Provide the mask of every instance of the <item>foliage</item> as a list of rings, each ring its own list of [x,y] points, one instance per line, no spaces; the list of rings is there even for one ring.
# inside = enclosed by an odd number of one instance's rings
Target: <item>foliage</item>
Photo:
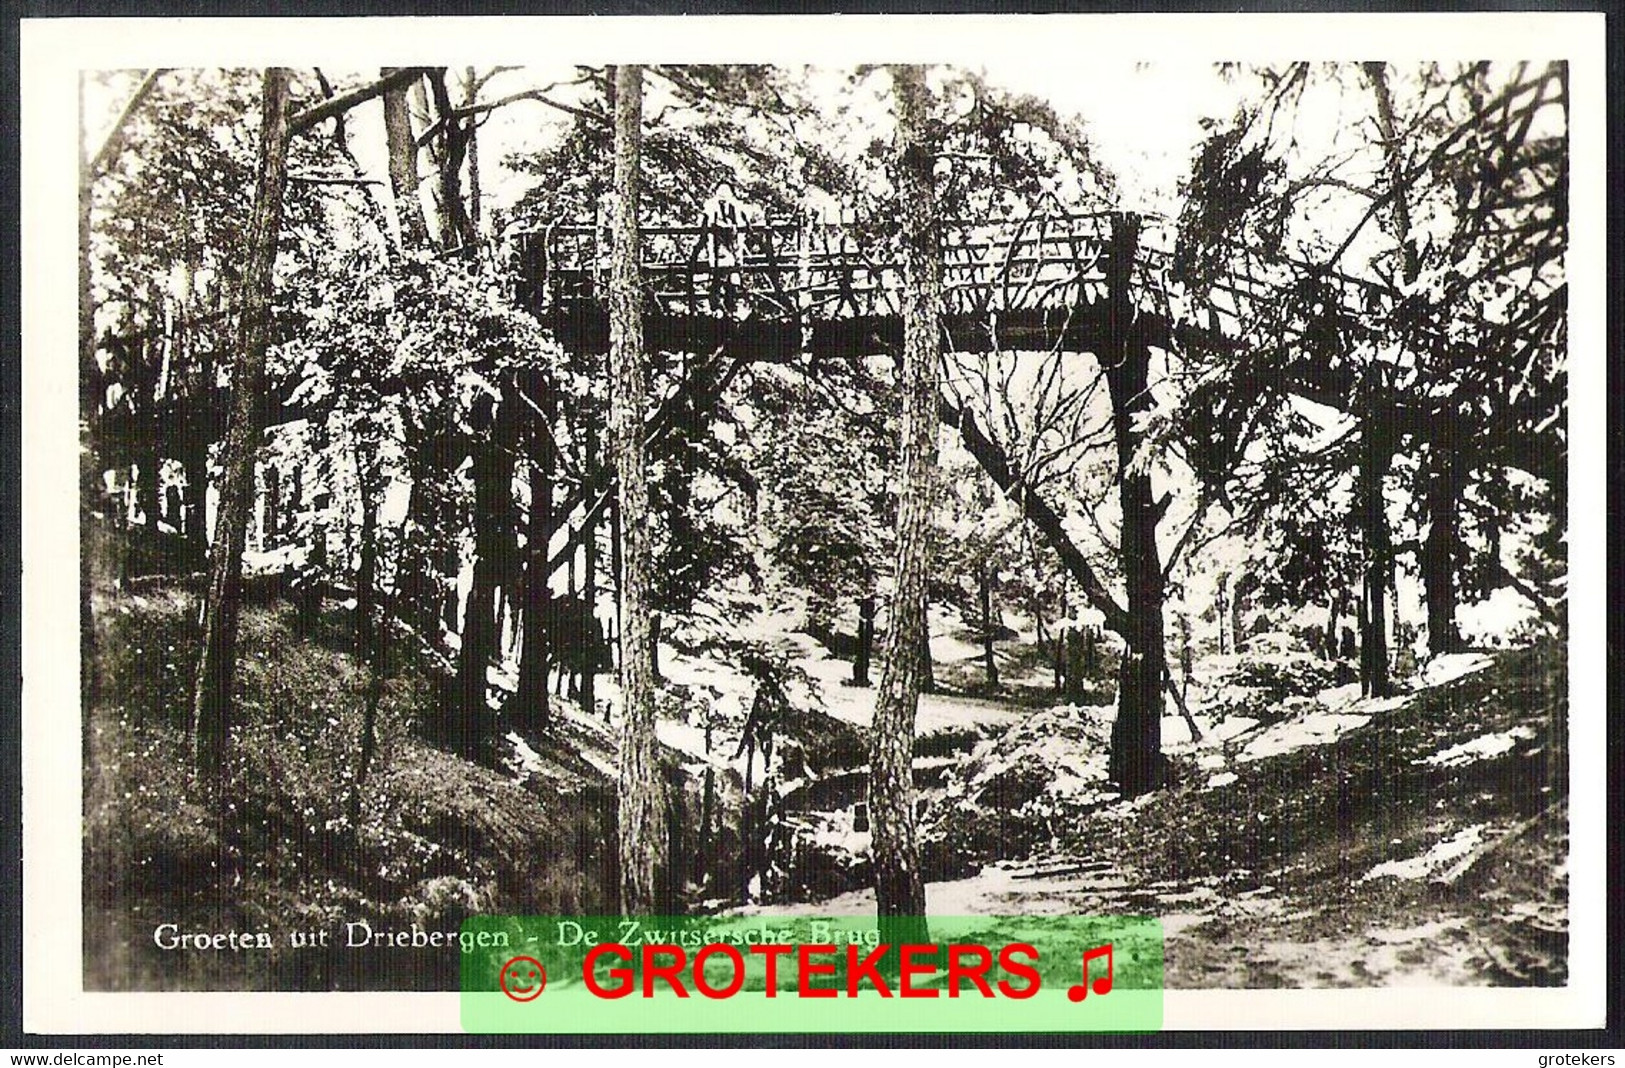
[[[1451,547],[1453,569],[1478,593],[1509,581],[1491,538],[1475,531],[1511,522],[1520,508],[1561,516],[1565,337],[1555,309],[1565,301],[1560,253],[1566,242],[1564,75],[1561,66],[1475,64],[1389,72],[1379,78],[1403,137],[1396,162],[1364,126],[1312,131],[1310,117],[1333,105],[1370,111],[1380,68],[1296,64],[1257,72],[1263,96],[1227,122],[1211,124],[1184,184],[1175,271],[1193,297],[1213,303],[1215,319],[1238,342],[1191,348],[1200,383],[1175,422],[1198,476],[1263,532],[1280,564],[1271,583],[1278,596],[1320,597],[1351,578],[1344,510],[1318,506],[1328,488],[1348,502],[1345,486],[1362,461],[1356,443],[1385,427],[1399,453],[1386,495],[1403,503],[1398,546],[1420,549],[1425,530],[1461,512],[1466,528]],[[1217,295],[1227,273],[1270,288],[1279,299],[1251,303]],[[1515,505],[1500,488],[1511,468],[1531,474]],[[1326,409],[1353,421],[1328,441]],[[1305,401],[1320,408],[1319,426],[1302,421]],[[1549,539],[1541,556],[1555,565],[1564,553]],[[1443,495],[1428,479],[1453,478]]]
[[[1122,483],[1147,473],[1165,576],[1186,565],[1168,600],[1190,650],[1210,644],[1188,627],[1230,625],[1205,587],[1246,574],[1248,604],[1273,616],[1346,601],[1368,560],[1350,521],[1374,432],[1395,437],[1380,489],[1397,552],[1421,573],[1430,533],[1454,520],[1446,564],[1463,600],[1515,589],[1556,630],[1566,589],[1567,70],[1560,64],[1367,65],[1300,63],[1232,72],[1250,88],[1234,117],[1209,121],[1194,151],[1167,254],[1173,291],[1141,290],[1137,315],[1178,317],[1194,327],[1157,352],[1131,420],[1112,407],[1111,355],[1009,350],[945,357],[945,397],[1008,462],[1015,483],[1052,505],[1074,556],[1062,561],[946,430],[928,596],[979,626],[982,576],[998,611],[1051,624],[1080,616],[1079,558],[1119,597]],[[520,71],[467,72],[459,105],[438,97],[410,132],[439,177],[496,109],[527,101],[565,119],[526,130],[495,195],[491,161],[450,168],[426,192],[448,218],[480,219],[481,199],[512,204],[508,217],[445,249],[403,247],[402,210],[349,149],[362,113],[294,141],[267,408],[280,417],[259,458],[304,482],[282,559],[317,561],[330,541],[344,547],[324,576],[359,593],[370,552],[396,658],[382,675],[351,653],[354,613],[338,609],[296,628],[271,576],[255,574],[240,666],[246,716],[238,740],[249,858],[241,899],[250,916],[450,923],[469,909],[569,910],[602,906],[611,793],[579,751],[584,722],[566,710],[533,747],[553,774],[521,786],[494,772],[507,741],[493,736],[482,766],[421,744],[455,635],[470,553],[500,562],[492,677],[505,678],[529,618],[530,568],[564,564],[540,579],[549,595],[575,583],[587,506],[608,487],[605,368],[600,354],[565,351],[515,298],[515,269],[482,242],[494,232],[601,220],[610,179],[605,69],[580,65],[555,84],[500,98],[489,86]],[[790,643],[761,640],[766,626],[837,630],[871,597],[886,620],[897,516],[895,352],[772,363],[729,352],[655,352],[645,411],[668,417],[649,445],[654,597],[667,645],[731,671],[748,688],[726,743],[773,738],[810,778],[848,774],[865,763],[866,733],[820,708],[825,687]],[[109,474],[172,485],[180,446],[188,491],[204,489],[223,402],[253,170],[258,92],[252,71],[164,71],[91,190],[89,261]],[[1095,711],[1045,708],[997,740],[949,730],[919,740],[912,755],[955,759],[948,806],[928,812],[927,867],[960,876],[985,860],[1069,847],[1083,828],[1116,834],[1159,864],[1253,868],[1281,859],[1309,822],[1351,808],[1363,820],[1401,802],[1383,776],[1420,780],[1363,740],[1316,763],[1243,769],[1241,785],[1284,797],[1280,812],[1188,790],[1150,808],[1145,832],[1106,828],[1100,756],[1109,726]],[[885,85],[873,72],[712,65],[650,67],[643,176],[648,221],[804,218],[844,210],[850,235],[890,256],[900,239]],[[222,842],[207,807],[183,776],[194,592],[164,580],[95,604],[111,700],[89,710],[85,868],[108,916],[130,902],[205,909]],[[931,71],[932,182],[943,216],[1003,221],[1111,211],[1115,189],[1081,123],[977,74]],[[1265,720],[1287,714],[1334,680],[1337,667],[1304,652],[1255,649],[1206,661],[1190,682],[1197,715]],[[801,872],[776,861],[785,888],[832,893],[867,875],[850,839],[812,836]],[[184,571],[143,502],[124,557]],[[474,468],[495,449],[498,473],[500,505],[475,512]],[[699,686],[664,690],[666,714],[712,717]],[[115,107],[138,79],[116,71],[86,77]],[[1377,82],[1390,94],[1392,137],[1375,122],[1321,122],[1327,112],[1378,119]],[[1009,641],[1017,669],[1043,675],[1042,650]],[[1110,699],[1118,653],[1103,654],[1092,696]],[[363,732],[377,744],[366,787],[356,784]],[[331,92],[322,76],[297,76],[300,98]],[[591,523],[601,562],[611,530],[607,512]],[[609,616],[602,561],[592,613]],[[1161,248],[1162,222],[1147,217],[1148,245]]]
[[[1203,660],[1193,675],[1193,686],[1190,699],[1193,710],[1218,722],[1234,717],[1242,717],[1263,723],[1278,719],[1294,710],[1299,702],[1334,684],[1335,675],[1332,663],[1303,649],[1249,649],[1240,653],[1211,656]]]
[[[897,500],[890,480],[896,448],[889,426],[894,398],[890,387],[856,361],[850,365],[833,367],[815,383],[766,371],[757,375],[754,403],[760,414],[751,460],[762,487],[759,525],[766,534],[766,555],[795,586],[807,590],[811,620],[827,623],[861,597],[874,595],[892,565],[892,529]]]
[[[432,690],[415,670],[391,678],[379,711],[380,760],[363,793],[360,824],[351,824],[348,809],[366,675],[364,667],[326,643],[347,645],[340,619],[330,617],[315,641],[295,639],[287,605],[281,604],[245,613],[241,686],[244,724],[234,779],[241,784],[246,868],[238,906],[280,934],[303,923],[342,930],[339,920],[368,919],[376,926],[452,928],[470,911],[569,912],[602,908],[597,853],[536,848],[537,841],[592,842],[602,829],[589,793],[529,792],[514,782],[423,745],[407,729],[428,708]],[[185,694],[143,686],[142,679],[164,678],[190,627],[185,598],[161,587],[152,594],[106,601],[100,647],[110,651],[108,692],[119,694],[120,704],[87,708],[86,874],[102,908],[88,921],[92,930],[143,903],[170,918],[208,901],[219,844],[216,819],[186,777]],[[175,980],[174,953],[139,962],[165,988]],[[231,987],[259,985],[265,976],[226,969],[211,981]],[[138,957],[151,948],[151,927],[136,933],[113,926]],[[293,968],[294,982],[322,982],[321,973]],[[284,970],[289,964],[275,954],[255,965]]]

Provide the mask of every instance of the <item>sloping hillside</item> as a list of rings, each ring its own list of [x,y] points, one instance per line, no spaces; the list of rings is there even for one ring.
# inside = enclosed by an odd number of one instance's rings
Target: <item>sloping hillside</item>
[[[1361,700],[1345,686],[1276,704],[1237,731],[1208,721],[1204,744],[1174,746],[1178,784],[1133,802],[1119,802],[1103,780],[1107,710],[1063,707],[1045,711],[978,744],[950,782],[926,838],[982,865],[976,875],[930,883],[927,906],[936,914],[1158,915],[1166,925],[1168,985],[1189,988],[1403,985],[1560,985],[1567,975],[1567,690],[1560,649],[1540,648],[1438,661],[1413,692],[1382,700]],[[820,905],[836,912],[872,908],[872,896],[860,891]]]
[[[234,776],[242,803],[240,820],[222,828],[190,780],[186,730],[195,599],[167,579],[121,595],[101,586],[95,603],[105,700],[86,709],[84,861],[87,989],[452,988],[456,963],[442,951],[370,951],[342,945],[355,921],[379,931],[411,927],[453,931],[465,916],[478,912],[561,912],[601,910],[613,878],[614,783],[596,769],[614,761],[606,751],[590,759],[592,739],[564,724],[549,744],[535,743],[525,768],[477,765],[425,744],[410,727],[431,701],[428,681],[404,657],[385,687],[377,718],[377,753],[364,786],[355,790],[367,676],[348,652],[350,613],[336,605],[309,634],[299,634],[293,610],[284,602],[250,605],[244,614],[239,681],[242,717]],[[172,933],[268,931],[274,948],[248,953],[165,949]],[[222,841],[243,858],[238,877],[221,887]],[[290,939],[302,931],[328,932],[329,947],[293,947]]]

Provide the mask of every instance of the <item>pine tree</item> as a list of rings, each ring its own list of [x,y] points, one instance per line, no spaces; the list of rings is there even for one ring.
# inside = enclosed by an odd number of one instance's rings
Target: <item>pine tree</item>
[[[643,415],[648,387],[648,369],[642,333],[638,219],[642,102],[642,68],[623,64],[614,71],[614,197],[610,291],[611,436],[618,482],[618,508],[622,520],[621,639],[620,681],[623,705],[619,774],[619,846],[622,911],[627,915],[652,912],[657,902],[657,880],[664,838],[655,734],[649,600],[651,566]]]
[[[232,382],[233,407],[224,448],[223,470],[203,618],[203,645],[197,668],[192,712],[195,774],[201,779],[220,781],[233,718],[233,692],[243,553],[254,500],[254,469],[261,431],[261,407],[270,334],[270,302],[287,173],[288,131],[288,73],[283,68],[270,68],[264,73],[259,167],[240,298],[240,319]]]
[[[936,451],[942,302],[940,235],[933,186],[934,157],[926,134],[928,99],[923,66],[896,66],[892,70],[897,119],[897,200],[902,219],[904,351],[899,378],[902,406],[896,577],[886,658],[873,718],[869,790],[876,894],[882,941],[893,944],[921,943],[927,938],[924,889],[919,863],[913,800],[912,751],[923,661],[917,652],[924,633]]]

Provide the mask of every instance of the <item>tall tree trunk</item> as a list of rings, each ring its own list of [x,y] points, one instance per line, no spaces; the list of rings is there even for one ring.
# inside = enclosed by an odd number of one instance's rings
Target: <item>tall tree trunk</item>
[[[286,176],[288,141],[287,70],[268,67],[263,77],[262,114],[258,173],[239,300],[240,319],[232,379],[232,410],[224,448],[223,471],[203,618],[203,642],[196,672],[192,712],[194,772],[198,779],[217,787],[223,785],[226,749],[234,720],[233,689],[240,604],[242,559],[253,502],[255,457],[261,438],[260,416],[270,332],[270,306]]]
[[[282,528],[282,493],[280,471],[275,465],[267,465],[264,470],[265,485],[262,502],[262,538],[264,548],[268,550],[276,548],[280,543],[280,535]]]
[[[924,892],[916,838],[912,754],[918,701],[926,658],[919,653],[927,632],[925,614],[930,555],[929,536],[934,493],[942,304],[942,274],[939,225],[933,180],[934,154],[927,138],[929,103],[923,66],[891,67],[897,122],[897,198],[902,224],[904,350],[898,385],[902,397],[896,578],[886,660],[877,694],[871,739],[869,798],[872,834],[872,855],[881,941],[895,945],[928,941]]]
[[[1392,561],[1384,488],[1384,480],[1392,460],[1393,450],[1379,421],[1368,416],[1364,426],[1357,500],[1364,558],[1362,574],[1360,623],[1361,627],[1360,678],[1363,694],[1374,697],[1388,696],[1392,691],[1387,636],[1387,592],[1391,584]]]
[[[421,250],[428,246],[428,233],[419,192],[418,163],[418,150],[411,120],[406,86],[384,91],[383,104],[389,172],[402,247],[409,250]],[[393,70],[386,67],[381,73],[387,77]]]
[[[567,699],[574,701],[580,698],[580,657],[578,648],[574,657],[569,661],[561,664],[558,692]],[[572,605],[577,602],[579,594],[576,557],[572,557],[566,570],[566,592],[568,600]],[[578,547],[576,556],[580,556]]]
[[[469,192],[468,201],[468,214],[469,232],[472,239],[477,242],[481,236],[482,214],[482,187],[480,170],[477,125],[471,118],[467,127],[466,136]],[[477,81],[475,69],[471,66],[465,69],[466,104],[471,105],[475,103]]]
[[[1136,797],[1157,787],[1161,770],[1160,740],[1163,682],[1167,672],[1163,627],[1164,578],[1155,535],[1161,508],[1155,499],[1149,471],[1135,469],[1133,462],[1140,436],[1132,429],[1138,415],[1153,404],[1148,389],[1150,353],[1148,347],[1132,337],[1133,297],[1130,291],[1133,258],[1138,248],[1138,217],[1120,214],[1114,221],[1107,270],[1113,336],[1108,343],[1106,375],[1113,411],[1113,424],[1119,464],[1119,495],[1122,518],[1120,550],[1127,594],[1128,624],[1119,676],[1118,707],[1112,734],[1109,775],[1126,797]]]
[[[550,660],[547,608],[550,603],[547,534],[552,522],[552,483],[555,460],[550,433],[536,435],[529,472],[531,506],[527,536],[523,631],[518,682],[513,704],[526,721],[544,725],[551,719],[548,683]],[[540,418],[552,425],[552,392],[548,389]]]
[[[648,389],[648,368],[643,339],[638,218],[642,107],[642,67],[622,64],[614,69],[614,205],[611,223],[612,254],[609,296],[611,387],[610,421],[622,525],[622,646],[620,680],[624,706],[619,760],[618,837],[621,879],[620,908],[627,915],[650,914],[658,904],[657,877],[663,862],[662,778],[657,763],[649,626],[651,553],[643,415]]]
[[[1373,364],[1361,414],[1364,425],[1358,489],[1364,559],[1362,594],[1364,605],[1361,651],[1361,690],[1369,696],[1387,696],[1392,690],[1388,634],[1387,593],[1393,582],[1391,537],[1387,520],[1384,484],[1397,444],[1385,424],[1390,413],[1380,365]],[[1415,282],[1420,272],[1419,250],[1410,235],[1411,223],[1403,154],[1384,62],[1368,62],[1361,65],[1375,95],[1378,128],[1382,138],[1387,173],[1391,230],[1400,254],[1402,278],[1407,285]]]
[[[1387,80],[1386,63],[1378,61],[1363,63],[1363,70],[1372,86],[1377,108],[1377,125],[1382,138],[1390,197],[1389,202],[1392,232],[1400,251],[1403,276],[1407,282],[1414,282],[1420,273],[1419,250],[1410,238],[1411,223],[1402,145],[1394,113],[1392,99]]]
[[[425,642],[439,650],[443,631],[456,626],[456,585],[459,562],[454,546],[436,554],[436,542],[441,538],[446,509],[435,487],[450,467],[446,426],[451,422],[448,413],[428,411],[414,415],[409,404],[404,404],[402,413],[411,486],[403,529],[405,536],[397,586],[407,614]],[[385,90],[382,100],[388,168],[396,223],[402,250],[422,253],[431,245],[419,188],[419,154],[408,97],[409,87],[404,84]],[[381,76],[396,74],[396,68],[383,68]],[[443,586],[448,579],[453,591],[448,595]]]
[[[439,117],[439,131],[440,149],[436,155],[438,181],[435,190],[435,199],[439,208],[440,245],[447,250],[471,248],[474,242],[473,229],[462,195],[462,170],[473,126],[454,116],[454,110],[446,84],[446,72],[444,68],[431,69],[427,76],[434,100],[435,112]]]
[[[490,712],[486,697],[488,667],[497,654],[500,636],[497,618],[497,590],[512,536],[515,404],[510,396],[498,401],[487,433],[474,442],[472,473],[474,485],[474,562],[471,587],[464,608],[455,695],[457,707],[447,710],[453,719],[447,736],[456,751],[471,756],[486,733]]]

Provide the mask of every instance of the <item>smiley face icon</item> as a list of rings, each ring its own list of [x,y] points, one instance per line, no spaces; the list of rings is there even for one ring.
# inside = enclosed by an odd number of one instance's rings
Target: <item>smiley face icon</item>
[[[504,994],[511,999],[520,1002],[532,1001],[540,995],[545,988],[547,977],[543,965],[533,957],[519,956],[511,959],[505,963],[499,976],[499,984]]]

